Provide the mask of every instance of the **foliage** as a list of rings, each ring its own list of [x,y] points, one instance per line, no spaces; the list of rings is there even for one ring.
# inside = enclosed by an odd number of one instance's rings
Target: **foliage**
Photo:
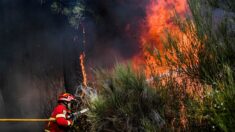
[[[85,4],[83,0],[79,1],[73,0],[65,2],[67,1],[65,1],[53,0],[53,3],[51,5],[52,10],[55,12],[60,13],[68,17],[69,22],[73,27],[78,28],[81,23],[83,20],[85,16],[84,16],[87,11],[85,5]]]
[[[164,58],[171,69],[177,69],[176,73],[189,79],[189,85],[186,81],[186,87],[178,86],[178,88],[183,90],[175,93],[184,92],[186,99],[183,104],[187,109],[186,116],[188,129],[193,130],[211,130],[230,131],[234,129],[234,125],[235,120],[233,112],[234,110],[234,89],[235,91],[234,78],[235,74],[234,72],[235,64],[234,60],[235,56],[234,55],[235,49],[233,44],[234,40],[234,29],[232,28],[235,24],[234,17],[234,13],[232,7],[232,1],[223,3],[209,0],[208,1],[188,0],[191,14],[186,20],[181,20],[176,14],[176,21],[181,31],[188,40],[186,44],[181,38],[170,33],[166,33],[166,38],[164,42],[165,50],[165,54],[162,55],[161,59]],[[215,7],[222,9],[224,13],[219,21],[212,17],[215,15]],[[187,91],[187,89],[203,91],[203,94],[194,93],[193,96],[198,96],[199,98],[190,98],[186,97],[191,95]],[[167,80],[165,86],[169,86],[172,82]],[[198,86],[191,87],[191,84],[195,84],[195,80]],[[176,98],[175,102],[182,100],[181,98]],[[177,110],[177,107],[170,107],[174,110]],[[183,46],[189,44],[189,47],[184,48]],[[177,117],[177,114],[172,114],[176,117]],[[157,55],[155,58],[160,59]],[[174,81],[174,85],[178,83]],[[168,88],[170,91],[174,91]]]
[[[168,31],[164,37],[163,35],[164,52],[160,54],[156,49],[148,49],[148,51],[157,61],[157,65],[161,66],[161,62],[166,62],[169,70],[165,78],[159,78],[159,75],[153,75],[156,88],[161,88],[161,96],[165,105],[163,106],[165,111],[164,115],[168,128],[199,131],[197,130],[211,130],[230,131],[234,129],[234,125],[235,120],[233,112],[234,110],[234,92],[235,88],[234,83],[235,55],[234,57],[235,49],[233,44],[234,40],[234,25],[235,25],[233,8],[232,4],[235,2],[229,1],[224,2],[207,0],[209,1],[188,0],[191,13],[185,20],[182,20],[178,14],[176,14],[175,24],[179,27],[181,33],[175,34]],[[218,9],[223,12],[220,19],[214,19]],[[174,122],[178,122],[178,124],[174,124]]]
[[[230,66],[234,66],[234,61],[233,61],[235,49],[233,45],[234,39],[231,35],[234,34],[230,27],[235,25],[235,21],[231,19],[235,17],[233,17],[226,15],[226,11],[220,23],[213,27],[213,25],[216,25],[216,21],[220,21],[218,20],[213,19],[213,11],[211,7],[209,6],[207,2],[203,3],[195,0],[191,0],[189,3],[191,10],[193,18],[193,22],[195,23],[197,36],[198,36],[199,40],[203,40],[204,37],[206,37],[205,41],[203,41],[203,46],[204,46],[203,50],[200,51],[198,55],[200,60],[200,66],[198,70],[199,70],[200,76],[204,81],[208,81],[213,84],[213,81],[211,80],[222,79],[221,74],[223,74],[220,69],[222,69],[224,64],[228,64]],[[202,9],[206,7],[208,8],[205,10]]]
[[[234,130],[235,117],[234,113],[235,97],[235,89],[234,74],[235,66],[234,27],[235,23],[234,10],[234,0],[228,0],[224,1],[218,0],[188,0],[190,10],[190,14],[184,21],[176,14],[175,22],[182,33],[183,37],[176,36],[170,32],[166,32],[166,36],[162,36],[165,49],[165,54],[161,54],[155,49],[146,49],[161,65],[162,60],[165,59],[169,70],[165,76],[153,75],[151,79],[145,77],[143,72],[139,71],[135,71],[129,66],[119,65],[111,72],[100,70],[96,72],[96,81],[98,92],[98,97],[91,100],[89,105],[91,110],[88,117],[91,123],[91,131],[157,131],[161,130],[178,131],[185,131],[189,130],[194,131],[219,131],[230,131]],[[57,3],[51,6],[56,10],[75,17],[71,17],[70,23],[75,26],[84,12],[85,7],[81,4],[70,8],[65,8]],[[218,20],[214,19],[215,10],[221,10],[223,17]],[[183,36],[189,41],[184,41]]]
[[[234,36],[234,29],[230,28],[235,25],[234,16],[228,15],[228,10],[234,13],[234,9],[231,8],[233,2],[228,0],[228,1],[222,3],[217,1],[213,1],[209,0],[203,3],[195,0],[191,0],[189,3],[192,13],[194,22],[197,27],[197,35],[201,41],[202,36],[207,36],[207,38],[203,44],[204,48],[198,55],[200,59],[199,70],[201,81],[205,82],[212,87],[205,89],[205,96],[202,102],[197,102],[198,106],[196,107],[189,107],[192,112],[192,114],[196,119],[198,121],[204,120],[204,125],[208,125],[208,127],[224,131],[230,131],[234,129],[234,125],[235,120],[233,112],[234,112],[234,92],[235,88],[234,77],[235,76],[234,71],[235,64],[234,61],[235,56],[234,55],[235,49],[233,45],[234,39],[233,34]],[[215,23],[212,17],[214,7],[221,8],[224,10],[224,16],[220,22],[216,27],[212,27]],[[203,12],[201,11],[204,6],[208,8]],[[215,5],[212,7],[209,5]]]
[[[235,12],[235,1],[233,0],[207,0],[207,1],[212,7],[217,8],[221,8],[227,11]]]
[[[99,94],[98,98],[92,101],[90,106],[91,110],[89,117],[92,123],[92,130],[95,131],[155,131],[159,130],[163,126],[165,122],[162,117],[162,107],[163,103],[161,99],[158,94],[157,90],[152,88],[147,84],[145,76],[142,72],[135,72],[128,66],[118,65],[112,73],[102,72],[97,72],[98,79],[97,86],[99,89]]]
[[[232,72],[230,68],[226,66],[223,67],[224,75],[226,75],[226,79],[223,81],[218,81],[214,84],[213,89],[206,89],[205,94],[203,101],[204,102],[193,102],[192,100],[190,107],[189,112],[190,110],[191,121],[197,121],[194,123],[202,124],[211,129],[223,131],[229,131],[234,130],[235,117],[234,113],[234,109],[235,101],[234,102],[235,96],[235,85],[234,80],[232,76]]]

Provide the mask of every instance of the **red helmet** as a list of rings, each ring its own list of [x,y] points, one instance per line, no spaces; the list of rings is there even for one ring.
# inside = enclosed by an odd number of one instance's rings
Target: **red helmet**
[[[75,100],[75,97],[71,94],[67,93],[63,93],[59,96],[58,101],[65,101],[69,102]]]

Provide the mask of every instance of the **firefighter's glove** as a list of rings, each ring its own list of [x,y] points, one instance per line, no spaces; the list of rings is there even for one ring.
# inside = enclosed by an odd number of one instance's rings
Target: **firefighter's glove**
[[[78,119],[78,114],[73,113],[72,116],[72,120],[75,121]]]
[[[73,113],[69,115],[68,118],[69,119],[75,121],[78,119],[78,114],[77,113]]]
[[[68,124],[69,127],[72,127],[74,123],[74,121],[72,120],[68,120],[69,123]]]

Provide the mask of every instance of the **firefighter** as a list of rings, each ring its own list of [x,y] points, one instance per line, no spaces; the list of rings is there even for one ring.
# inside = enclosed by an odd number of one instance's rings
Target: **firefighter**
[[[74,96],[68,93],[63,93],[59,96],[58,100],[58,104],[54,109],[51,115],[50,119],[55,119],[55,121],[50,121],[48,124],[46,130],[45,128],[45,132],[64,132],[68,131],[71,126],[73,125],[73,121],[70,119],[68,119],[68,118],[71,113],[71,109],[72,101],[76,100],[75,99]]]

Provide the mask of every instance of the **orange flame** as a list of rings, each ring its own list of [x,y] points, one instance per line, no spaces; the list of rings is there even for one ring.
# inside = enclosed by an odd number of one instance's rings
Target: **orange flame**
[[[169,71],[171,67],[167,64],[167,60],[162,56],[166,55],[173,60],[177,60],[177,56],[173,55],[167,51],[164,51],[163,42],[167,40],[166,35],[166,30],[172,35],[179,39],[179,42],[177,42],[177,46],[179,47],[181,51],[188,51],[192,42],[194,37],[192,35],[193,29],[190,30],[186,33],[181,32],[178,25],[174,24],[175,14],[176,13],[181,17],[179,18],[184,18],[188,9],[187,0],[152,0],[147,7],[146,16],[145,21],[142,27],[142,32],[140,37],[140,41],[142,50],[142,54],[136,55],[133,60],[134,62],[134,68],[140,65],[145,65],[145,73],[148,79],[153,75],[160,74],[164,74]],[[186,109],[182,101],[179,108],[181,113],[180,118],[181,123],[184,128],[187,123],[187,119],[185,116]],[[160,62],[156,57],[158,57],[162,60]],[[178,78],[178,80],[182,80],[182,78]],[[189,36],[186,36],[188,32]]]
[[[86,88],[87,84],[87,77],[84,64],[85,53],[83,52],[84,53],[80,54],[80,63],[82,72],[83,80],[83,84]]]
[[[159,62],[156,61],[156,55],[154,56],[147,50],[150,49],[156,48],[159,55],[162,55],[163,51],[163,47],[162,40],[164,40],[165,33],[166,29],[172,34],[182,34],[179,29],[178,26],[173,23],[174,15],[175,11],[176,12],[182,17],[184,16],[187,10],[187,0],[152,0],[146,9],[147,9],[147,15],[145,21],[145,22],[142,27],[142,33],[140,39],[141,46],[143,51],[142,55],[138,55],[133,59],[134,63],[134,65],[140,65],[140,63],[144,63],[148,66],[144,69],[148,78],[149,77],[153,74],[160,74],[164,73],[169,69],[166,65],[166,62],[161,56],[162,60],[161,66],[159,66]]]

